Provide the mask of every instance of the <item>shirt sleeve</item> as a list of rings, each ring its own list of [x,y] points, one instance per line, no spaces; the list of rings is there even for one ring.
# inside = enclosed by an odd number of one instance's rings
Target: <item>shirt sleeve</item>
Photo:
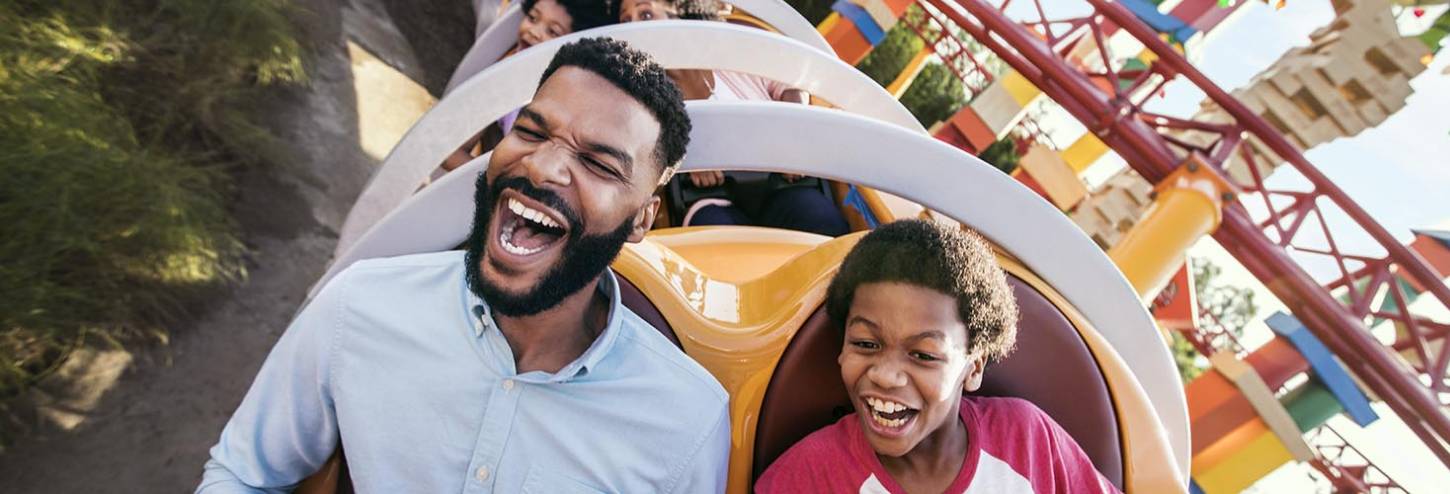
[[[728,476],[729,456],[731,448],[729,407],[722,404],[720,414],[710,432],[701,440],[699,448],[690,460],[683,465],[685,470],[670,492],[679,493],[724,493]]]
[[[758,77],[759,80],[765,85],[772,100],[777,101],[784,101],[785,93],[795,88],[783,83],[768,78]]]
[[[331,355],[340,323],[340,307],[347,277],[345,272],[334,280],[296,317],[267,357],[247,394],[222,431],[220,439],[211,449],[197,493],[286,492],[320,468],[338,446],[339,434],[330,386]]]

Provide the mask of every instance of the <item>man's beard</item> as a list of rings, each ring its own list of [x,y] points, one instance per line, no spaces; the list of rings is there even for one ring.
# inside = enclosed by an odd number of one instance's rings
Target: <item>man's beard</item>
[[[591,282],[597,279],[617,256],[632,230],[632,218],[628,218],[611,232],[601,235],[584,234],[586,226],[578,214],[553,191],[535,188],[525,177],[501,178],[489,185],[483,172],[476,181],[475,214],[471,232],[466,244],[465,264],[467,284],[470,290],[488,304],[493,312],[506,316],[517,317],[534,315],[556,306],[564,299],[578,292]],[[563,215],[570,228],[562,246],[559,259],[545,273],[534,287],[521,294],[508,293],[481,275],[489,233],[489,227],[499,195],[507,188],[546,205]]]

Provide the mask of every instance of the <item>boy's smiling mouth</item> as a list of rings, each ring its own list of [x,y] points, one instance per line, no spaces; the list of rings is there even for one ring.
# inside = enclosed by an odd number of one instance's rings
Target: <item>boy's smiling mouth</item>
[[[897,436],[904,432],[906,426],[913,422],[920,411],[895,401],[866,396],[863,400],[869,409],[870,421],[878,433],[888,436]]]

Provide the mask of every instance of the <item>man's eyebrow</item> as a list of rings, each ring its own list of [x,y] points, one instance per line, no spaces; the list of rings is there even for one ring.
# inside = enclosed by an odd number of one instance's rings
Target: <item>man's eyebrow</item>
[[[547,120],[543,116],[527,107],[520,108],[519,117],[520,118],[531,120],[535,124],[545,129],[549,128]]]
[[[583,146],[587,151],[605,154],[610,156],[617,160],[622,168],[621,172],[624,177],[632,177],[633,163],[633,159],[629,154],[615,147],[602,143],[587,141],[583,141]]]

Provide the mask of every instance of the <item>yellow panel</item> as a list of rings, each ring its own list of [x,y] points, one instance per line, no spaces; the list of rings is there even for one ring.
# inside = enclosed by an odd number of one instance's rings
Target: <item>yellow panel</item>
[[[840,22],[841,18],[839,13],[833,12],[817,26],[818,32],[824,35],[830,32],[835,28],[836,24]]]
[[[1107,253],[1146,303],[1168,284],[1184,262],[1186,250],[1204,236],[1214,231],[1222,220],[1220,207],[1223,193],[1234,191],[1233,187],[1195,157],[1190,157],[1188,161],[1159,183],[1155,191],[1157,195],[1142,219]]]
[[[1251,442],[1236,455],[1226,459],[1218,465],[1201,474],[1194,475],[1194,479],[1205,494],[1228,494],[1240,492],[1261,478],[1292,460],[1290,453],[1274,434],[1266,431]]]
[[[1089,166],[1106,153],[1109,147],[1089,131],[1082,136],[1062,152],[1062,158],[1072,169],[1075,173],[1080,174]]]
[[[1040,144],[1033,144],[1020,160],[1019,164],[1047,194],[1049,200],[1060,210],[1069,210],[1085,198],[1088,192],[1084,183],[1058,153]]]
[[[1210,445],[1204,448],[1192,457],[1191,475],[1196,476],[1213,469],[1227,459],[1235,456],[1250,443],[1269,431],[1262,419],[1254,418],[1220,437]]]
[[[933,53],[930,48],[922,48],[908,63],[905,67],[891,83],[887,86],[886,90],[895,98],[900,99],[904,94],[916,77],[921,73],[930,57]]]
[[[661,229],[651,232],[650,238],[690,261],[695,268],[716,280],[734,283],[742,283],[765,275],[779,267],[788,260],[829,240],[826,236],[789,230],[743,226],[719,226],[715,227],[693,227]]]
[[[1041,94],[1041,91],[1017,71],[1013,70],[1008,70],[999,80],[1018,105],[1024,108]]]
[[[748,492],[759,408],[777,362],[787,343],[807,318],[821,305],[827,285],[847,252],[865,233],[857,233],[833,239],[813,235],[821,243],[751,280],[731,282],[711,276],[695,265],[727,256],[692,246],[686,235],[712,235],[730,229],[737,245],[760,244],[779,233],[757,228],[697,227],[688,232],[672,229],[652,231],[639,244],[627,244],[612,268],[640,289],[675,330],[686,353],[714,375],[731,396],[732,446],[727,492],[738,493]],[[683,246],[691,255],[688,259],[660,241]],[[762,266],[745,266],[743,261],[738,268],[761,272]]]

